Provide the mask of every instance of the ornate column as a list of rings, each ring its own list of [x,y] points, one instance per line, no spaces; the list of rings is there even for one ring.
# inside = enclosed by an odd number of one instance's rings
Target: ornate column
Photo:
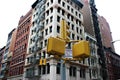
[[[50,62],[50,80],[56,80],[57,79],[56,70],[57,62],[53,59],[51,59]]]

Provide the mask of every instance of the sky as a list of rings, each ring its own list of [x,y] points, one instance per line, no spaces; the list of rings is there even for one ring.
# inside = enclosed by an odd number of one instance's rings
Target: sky
[[[1,9],[0,14],[0,48],[6,45],[8,33],[14,28],[17,28],[18,22],[21,16],[24,15],[30,10],[31,6],[36,0],[6,0],[8,1],[4,0],[0,0],[0,11]],[[119,25],[120,17],[120,12],[118,8],[120,7],[119,2],[120,4],[120,0],[114,0],[114,3],[113,0],[95,0],[96,6],[98,10],[98,14],[105,17],[110,26],[113,38],[113,42],[115,40],[119,40],[120,38],[120,29],[119,31],[120,27],[119,29],[120,23]],[[120,54],[120,41],[116,42],[114,44],[116,52],[116,53]]]

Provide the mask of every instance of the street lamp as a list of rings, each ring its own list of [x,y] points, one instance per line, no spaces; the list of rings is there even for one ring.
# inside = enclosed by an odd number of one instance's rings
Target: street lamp
[[[116,43],[114,42],[120,41],[120,38],[119,40],[111,41],[111,43]]]
[[[120,39],[112,41],[111,42],[114,46],[115,50],[116,53],[116,50],[118,54],[119,53],[120,54],[119,46],[120,44],[116,44],[114,45],[114,43],[120,41]]]

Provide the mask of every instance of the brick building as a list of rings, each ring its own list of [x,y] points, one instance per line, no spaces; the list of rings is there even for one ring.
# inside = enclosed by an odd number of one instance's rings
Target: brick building
[[[25,16],[21,16],[21,17],[18,24],[16,37],[14,50],[13,53],[12,60],[10,64],[10,67],[8,80],[17,80],[15,79],[19,80],[22,80],[23,76],[22,76],[24,72],[25,57],[26,56],[28,41],[30,28],[31,26],[31,20],[32,16],[31,18],[32,12],[32,10],[30,10]]]
[[[102,39],[103,44],[104,48],[104,50],[106,57],[106,63],[107,67],[108,75],[109,80],[115,80],[120,79],[120,55],[119,55],[116,53],[115,52],[114,47],[112,41],[113,41],[112,38],[111,31],[108,23],[104,17],[102,16],[98,16],[99,24],[100,24],[100,28]]]

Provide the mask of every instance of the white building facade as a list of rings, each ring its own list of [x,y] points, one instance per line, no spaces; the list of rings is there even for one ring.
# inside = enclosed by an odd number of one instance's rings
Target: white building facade
[[[46,51],[47,39],[52,36],[53,37],[59,36],[60,34],[60,22],[62,19],[66,20],[70,28],[70,39],[73,40],[81,40],[85,39],[85,34],[83,24],[82,26],[83,21],[83,17],[81,11],[81,7],[82,9],[83,5],[80,1],[76,0],[38,0],[32,5],[33,11],[32,22],[32,26],[30,32],[29,42],[27,55],[26,57],[24,73],[23,80],[61,80],[61,78],[63,78],[67,80],[90,80],[89,68],[88,59],[84,59],[81,61],[71,61],[64,64],[63,63],[62,61],[57,59],[53,58],[53,56],[46,53]],[[47,61],[46,65],[39,65],[39,60],[41,59],[46,59]],[[68,44],[67,49],[70,50],[70,54],[71,54],[71,50],[72,44]],[[63,67],[60,66],[63,64]],[[96,74],[95,77],[96,79]]]

